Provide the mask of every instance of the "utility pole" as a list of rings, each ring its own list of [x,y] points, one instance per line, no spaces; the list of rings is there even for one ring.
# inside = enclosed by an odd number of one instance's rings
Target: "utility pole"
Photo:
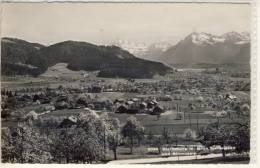
[[[198,113],[197,116],[197,131],[198,129],[198,124],[199,126],[198,119]]]
[[[220,122],[219,117],[217,117],[217,129],[219,129],[219,126]]]
[[[104,143],[103,141],[104,145],[104,159],[106,159],[106,129],[104,125]]]
[[[190,128],[191,130],[191,121],[190,112],[189,115]]]
[[[179,115],[179,108],[178,103],[176,108],[177,110],[177,114],[176,118],[178,119]]]
[[[184,123],[186,122],[185,119],[186,121],[185,114],[187,112],[183,111],[183,119]]]
[[[175,139],[176,137],[175,146],[177,147],[178,144],[177,135],[175,132]]]

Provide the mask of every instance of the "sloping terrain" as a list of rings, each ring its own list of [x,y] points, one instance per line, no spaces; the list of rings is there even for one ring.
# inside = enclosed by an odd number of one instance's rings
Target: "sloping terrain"
[[[45,46],[42,45],[37,43],[32,43],[22,40],[14,38],[2,38],[1,45],[1,73],[7,75],[15,75],[15,74],[19,75],[34,74],[34,71],[36,67],[30,65],[26,65],[25,63],[28,59],[30,57],[34,55],[32,54],[36,52]]]
[[[17,53],[21,52],[13,52],[17,50],[17,46],[6,45],[6,41],[4,38],[2,41],[2,52],[3,58],[10,58],[8,64],[2,68],[2,74],[9,75],[21,75],[28,74],[32,75],[37,76],[45,72],[49,67],[53,66],[58,63],[66,63],[68,64],[67,68],[71,70],[77,71],[81,70],[90,71],[100,71],[98,76],[103,77],[112,77],[135,78],[151,78],[155,75],[164,75],[172,69],[161,63],[150,61],[138,58],[131,54],[127,51],[115,46],[99,46],[92,44],[84,42],[71,41],[67,41],[59,43],[46,47],[40,47],[36,49],[33,43],[29,43],[24,41],[24,43],[33,45],[29,48],[23,48],[22,52],[24,52],[22,62],[18,59],[11,59],[11,57],[22,57]],[[21,64],[25,67],[26,65],[27,69],[21,72],[21,68],[13,65]]]

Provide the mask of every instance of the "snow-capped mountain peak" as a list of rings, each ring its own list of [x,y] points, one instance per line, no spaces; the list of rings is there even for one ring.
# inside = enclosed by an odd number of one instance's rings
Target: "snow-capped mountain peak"
[[[148,45],[144,43],[140,43],[126,40],[118,40],[116,41],[111,43],[111,45],[114,45],[122,48],[126,50],[135,55],[142,55],[146,52]]]
[[[239,44],[240,43],[245,43],[250,41],[250,34],[247,32],[238,33],[238,32],[231,31],[231,32],[226,33],[221,36],[224,37],[226,40],[234,42]]]
[[[207,33],[201,33],[195,32],[190,34],[185,38],[161,54],[160,60],[168,64],[177,64],[187,66],[192,66],[198,64],[225,64],[229,63],[236,64],[247,67],[248,68],[250,57],[250,38],[248,33],[244,33],[230,32],[223,35],[215,35]]]
[[[198,33],[199,32],[194,32],[189,35],[184,39],[193,41],[191,42],[197,45],[213,45],[217,43],[223,43],[226,41],[230,41],[236,44],[242,44],[249,43],[250,41],[250,36],[248,32],[244,32],[240,33],[232,31],[224,34],[220,36],[214,35],[207,33],[202,32]]]
[[[150,48],[157,49],[157,50],[166,51],[169,47],[173,46],[173,44],[169,42],[156,42],[158,43],[154,43],[148,47]]]
[[[202,32],[200,33],[194,32],[190,34],[187,38],[191,38],[191,39],[193,43],[198,45],[207,44],[212,45],[216,43],[224,42],[226,40],[222,37],[214,36],[214,35]]]

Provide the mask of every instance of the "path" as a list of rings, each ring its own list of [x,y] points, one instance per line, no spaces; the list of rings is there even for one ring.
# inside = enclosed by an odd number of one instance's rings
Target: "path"
[[[196,156],[192,155],[194,156],[181,156],[180,155],[179,160],[177,156],[175,157],[165,157],[151,158],[135,159],[118,160],[116,160],[108,162],[108,164],[138,164],[143,163],[143,164],[147,163],[147,164],[151,163],[162,162],[172,161],[191,160],[195,160],[196,158]],[[222,154],[211,154],[207,155],[203,155],[205,156],[198,155],[197,158],[198,159],[204,159],[213,158],[222,157]]]

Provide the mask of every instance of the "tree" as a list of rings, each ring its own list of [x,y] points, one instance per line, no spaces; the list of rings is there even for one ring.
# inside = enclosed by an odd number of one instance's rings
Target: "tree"
[[[196,132],[190,129],[186,129],[183,134],[183,136],[185,139],[190,141],[195,139],[196,137]]]
[[[17,98],[12,96],[8,96],[4,102],[5,104],[5,108],[8,108],[13,109],[18,106],[19,102],[18,104]]]
[[[87,133],[83,128],[73,127],[74,128],[70,128],[63,130],[62,130],[56,134],[52,137],[52,145],[51,152],[54,157],[54,160],[59,162],[60,164],[65,158],[66,163],[80,163],[78,162],[85,163],[91,163],[100,159],[101,159],[102,153],[102,146],[96,137],[91,134]]]
[[[147,136],[147,139],[150,141],[147,143],[152,144],[152,142],[154,138],[154,136],[151,130],[149,130],[149,132]]]
[[[188,106],[190,110],[194,110],[195,108],[195,106],[191,103],[189,103]]]
[[[231,124],[230,127],[230,135],[228,143],[231,146],[235,147],[237,153],[239,153],[248,152],[250,149],[250,132],[249,121],[246,121],[242,122],[236,122]]]
[[[106,142],[108,142],[108,145],[109,149],[113,151],[114,155],[114,159],[117,160],[117,148],[119,144],[120,138],[120,121],[116,118],[111,118],[106,114],[108,113],[104,113],[99,117],[105,122],[106,126],[106,128],[104,136],[104,148],[106,148]]]
[[[238,104],[234,105],[234,108],[233,108],[238,116],[240,116],[242,112],[241,106]]]
[[[156,137],[154,141],[153,146],[157,147],[158,149],[158,153],[161,154],[162,153],[163,141],[161,135],[160,137]]]
[[[199,133],[198,138],[199,142],[210,149],[210,147],[214,145],[218,145],[221,146],[222,150],[222,155],[225,159],[225,146],[227,145],[232,146],[236,148],[236,152],[240,153],[243,152],[248,152],[250,148],[250,135],[249,125],[247,121],[244,125],[244,123],[234,122],[235,123],[223,124],[219,125],[218,123],[209,124],[208,126],[202,129]]]
[[[132,116],[128,118],[126,123],[123,127],[121,132],[124,137],[128,137],[130,140],[130,151],[131,155],[133,153],[134,139],[140,137],[142,135],[144,135],[144,128],[141,124],[135,117]]]
[[[32,126],[32,122],[24,121],[19,123],[17,128],[9,129],[5,130],[2,135],[2,161],[4,162],[19,163],[48,163],[51,159],[51,157],[48,146],[48,141],[46,137],[42,134],[41,135],[38,129],[38,128],[33,125]]]
[[[117,118],[113,118],[112,120],[111,118],[110,124],[111,122],[111,126],[110,129],[108,133],[108,138],[109,148],[113,151],[114,155],[114,160],[117,160],[117,148],[119,144],[120,138],[120,122]]]
[[[189,143],[195,139],[196,137],[196,132],[190,129],[186,129],[183,134],[184,139],[188,141]],[[190,148],[190,145],[188,145],[188,148]]]
[[[202,130],[201,131],[199,134],[200,139],[199,141],[204,145],[209,148],[214,145],[218,145],[222,147],[222,155],[225,159],[225,149],[224,149],[226,144],[227,144],[228,135],[227,127],[224,125],[220,125],[217,123],[212,123],[214,124],[210,124]]]
[[[80,114],[77,118],[77,128],[83,129],[84,130],[86,135],[87,135],[87,138],[84,138],[82,143],[84,143],[90,152],[88,158],[83,158],[87,160],[90,164],[91,163],[94,161],[101,160],[104,155],[104,139],[105,137],[104,132],[107,128],[107,126],[106,124],[95,111],[91,110],[85,110],[84,112],[80,113]]]
[[[165,143],[168,144],[170,139],[169,131],[168,131],[164,126],[163,131],[162,137]]]
[[[94,111],[90,110],[86,110],[77,116],[75,125],[70,127],[59,130],[54,133],[51,139],[52,139],[51,148],[51,152],[54,157],[56,161],[60,162],[65,159],[67,163],[73,163],[71,162],[78,163],[80,162],[85,163],[93,163],[93,161],[98,161],[104,158],[104,140],[105,136],[104,134],[104,130],[107,130],[107,126],[105,122]]]

